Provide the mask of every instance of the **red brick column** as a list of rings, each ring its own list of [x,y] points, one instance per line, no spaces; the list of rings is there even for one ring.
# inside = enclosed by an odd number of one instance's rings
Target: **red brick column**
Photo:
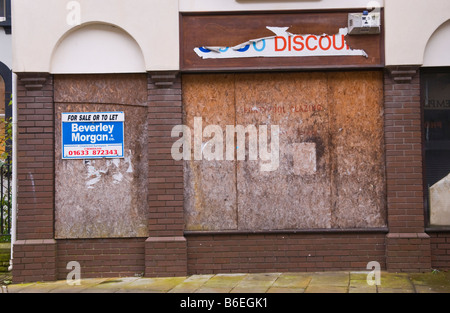
[[[53,80],[51,76],[46,74],[18,74],[17,98],[18,112],[18,137],[17,160],[18,173],[17,218],[17,240],[14,244],[13,255],[13,278],[15,283],[30,281],[47,281],[56,279],[56,244],[53,231],[54,215],[54,128],[53,93]]]
[[[187,275],[187,246],[185,237],[183,236],[184,226],[183,191],[183,161],[176,161],[172,158],[171,151],[172,144],[177,139],[170,137],[173,126],[183,124],[182,111],[181,80],[177,73],[167,72],[160,73],[150,73],[148,77],[148,93],[149,109],[148,113],[149,147],[149,219],[149,236],[145,244],[145,276],[149,277],[162,276],[180,276]]]
[[[387,192],[387,205],[389,233],[386,238],[386,263],[388,271],[425,271],[431,268],[430,238],[424,231],[425,224],[424,219],[422,160],[421,108],[420,99],[420,84],[418,67],[396,67],[389,68],[385,76],[385,128],[386,150]]]

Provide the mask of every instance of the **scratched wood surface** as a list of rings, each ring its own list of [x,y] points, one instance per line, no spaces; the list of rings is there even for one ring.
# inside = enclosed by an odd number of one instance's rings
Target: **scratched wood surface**
[[[219,125],[223,130],[222,135],[224,139],[226,125],[234,125],[236,119],[235,114],[234,75],[211,75],[205,76],[193,75],[184,77],[183,82],[184,122],[191,130],[192,143],[191,160],[184,162],[184,169],[185,193],[184,200],[186,204],[185,218],[190,230],[214,230],[237,229],[236,192],[236,184],[235,161],[195,160],[194,155],[194,117],[201,117],[203,128],[209,125]],[[208,141],[208,137],[203,142]]]
[[[213,124],[220,125],[226,138],[226,125],[267,125],[270,147],[272,125],[279,125],[279,163],[277,169],[270,171],[261,171],[261,158],[249,161],[248,138],[245,147],[246,160],[222,161],[185,161],[185,206],[186,226],[187,230],[268,230],[334,228],[365,228],[385,226],[385,207],[382,100],[382,73],[375,71],[364,72],[225,74],[183,76],[183,98],[185,113],[185,123],[193,130],[193,118],[201,115],[203,128]],[[211,138],[203,138],[204,144]]]
[[[146,75],[91,75],[55,75],[55,234],[56,238],[100,238],[123,237],[148,237],[147,172],[147,109],[144,105],[146,101]],[[108,112],[110,111],[123,111],[125,116],[124,129],[124,159],[61,160],[61,112]]]

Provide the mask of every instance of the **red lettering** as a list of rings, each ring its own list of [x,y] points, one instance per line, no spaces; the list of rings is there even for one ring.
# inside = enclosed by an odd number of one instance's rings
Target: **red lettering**
[[[293,49],[297,51],[302,51],[304,49],[304,45],[302,41],[303,41],[305,39],[301,36],[295,36],[293,39],[294,44],[300,45],[300,48],[298,48],[295,46],[293,46]],[[301,40],[301,41],[297,41],[300,40]]]
[[[276,36],[275,39],[275,51],[282,51],[286,49],[286,44],[287,46],[286,40],[285,38],[280,36]],[[283,43],[283,47],[281,48],[278,47],[278,39],[282,39]]]
[[[326,36],[321,36],[319,41],[319,45],[320,49],[325,50],[329,50],[332,44],[330,37],[328,35]],[[323,46],[323,40],[326,39],[328,40],[328,46],[326,47]]]
[[[345,42],[344,35],[342,35],[341,42],[341,47],[338,48],[336,44],[336,37],[338,36],[334,35],[333,38],[333,45],[334,49],[338,50],[342,50],[344,48]]]
[[[306,47],[307,49],[312,51],[317,49],[317,44],[315,47],[311,47],[309,44],[309,41],[312,37],[313,38],[317,41],[317,37],[313,35],[311,35],[307,37],[306,40]]]

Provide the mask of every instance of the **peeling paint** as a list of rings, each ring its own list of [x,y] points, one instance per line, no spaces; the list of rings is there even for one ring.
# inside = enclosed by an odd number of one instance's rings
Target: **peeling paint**
[[[87,175],[86,178],[88,179],[85,184],[86,184],[87,188],[88,188],[92,189],[96,183],[100,181],[101,177],[101,171],[95,169],[94,165],[89,162],[86,166],[87,171]],[[92,161],[93,164],[96,161]]]

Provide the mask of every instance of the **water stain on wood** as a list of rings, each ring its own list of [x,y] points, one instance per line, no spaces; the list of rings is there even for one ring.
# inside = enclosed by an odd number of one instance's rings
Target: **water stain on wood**
[[[202,117],[202,127],[214,124],[222,126],[224,139],[226,125],[256,125],[279,126],[279,149],[280,157],[279,166],[275,171],[260,172],[260,160],[249,160],[248,140],[246,144],[246,159],[230,161],[185,161],[185,204],[186,228],[190,230],[272,230],[293,229],[385,227],[385,185],[383,143],[382,74],[376,70],[365,72],[223,74],[183,76],[183,102],[185,113],[185,124],[192,129],[194,117]],[[300,158],[315,154],[315,162]],[[309,151],[314,146],[315,153]]]

